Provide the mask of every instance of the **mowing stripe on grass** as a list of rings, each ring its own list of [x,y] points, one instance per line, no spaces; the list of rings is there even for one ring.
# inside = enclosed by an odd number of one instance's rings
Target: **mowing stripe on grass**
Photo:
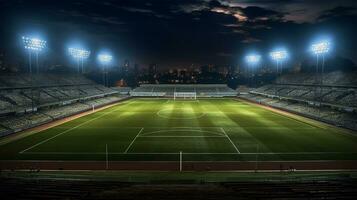
[[[237,152],[237,153],[241,153],[237,147],[230,138],[222,127],[221,128],[222,131],[231,143]]]
[[[91,119],[71,128],[61,132],[60,133],[53,136],[47,139],[35,144],[35,145],[30,146],[30,147],[25,149],[18,153],[20,153],[21,154],[40,145],[45,143],[63,134],[71,131],[86,124],[91,122],[102,117],[119,109],[121,107],[116,108],[118,109],[113,109],[112,111],[105,113],[97,117]],[[132,102],[125,105],[128,105],[134,102],[134,101]]]
[[[126,154],[132,145],[138,137],[140,134],[144,129],[145,128],[141,128],[137,135],[136,136],[129,145],[124,152]]]
[[[167,129],[155,131],[149,132],[144,133],[140,135],[140,137],[149,136],[157,133],[174,132],[195,132],[204,133],[208,133],[212,134],[216,136],[218,135],[219,136],[226,137],[226,136],[220,133],[211,131],[202,130],[200,129],[194,130],[191,128],[190,130],[178,129]],[[151,127],[146,127],[149,128],[153,128]],[[159,127],[162,128],[164,127]],[[217,128],[216,126],[215,128]]]

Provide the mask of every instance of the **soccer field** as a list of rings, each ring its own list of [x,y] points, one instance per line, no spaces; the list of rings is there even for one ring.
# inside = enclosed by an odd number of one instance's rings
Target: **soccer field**
[[[355,160],[357,153],[357,137],[350,132],[298,116],[281,114],[253,104],[235,99],[209,99],[189,100],[155,99],[137,98],[121,102],[114,106],[96,112],[11,142],[5,143],[0,146],[0,152],[1,160],[25,160],[102,161],[106,160],[115,161],[176,161],[181,157],[185,161],[253,161],[258,160],[267,161],[308,160]]]

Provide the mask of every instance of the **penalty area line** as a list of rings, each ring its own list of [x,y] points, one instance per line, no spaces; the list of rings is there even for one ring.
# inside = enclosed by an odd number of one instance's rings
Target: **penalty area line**
[[[135,137],[129,145],[124,152],[126,154],[135,141],[139,136],[140,134],[144,129],[145,128],[141,128],[137,135]]]
[[[79,124],[71,128],[61,132],[49,138],[37,143],[34,145],[30,146],[30,147],[23,150],[18,153],[22,154],[27,151],[34,148],[51,140],[63,134],[71,131],[84,125],[102,117],[113,112],[118,110],[120,107],[117,108],[112,110],[113,111],[107,112],[97,117],[93,118],[89,120]],[[128,105],[134,102],[134,101],[127,104],[125,105]]]
[[[221,128],[222,132],[223,132],[233,146],[237,152],[238,153],[240,154],[241,153],[237,147],[230,138],[222,127]]]

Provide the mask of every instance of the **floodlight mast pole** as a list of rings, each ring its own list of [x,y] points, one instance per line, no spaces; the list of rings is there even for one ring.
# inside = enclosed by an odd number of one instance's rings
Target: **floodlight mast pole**
[[[32,71],[32,67],[31,54],[31,50],[30,49],[28,50],[29,56],[29,72],[31,75]]]
[[[34,108],[34,102],[33,87],[33,83],[32,70],[32,66],[31,53],[31,49],[28,50],[29,54],[29,68],[30,82],[31,98],[31,109],[33,112]]]
[[[82,56],[81,58],[81,68],[82,74],[84,74],[84,70],[83,63],[84,58]]]
[[[36,65],[37,69],[36,70],[37,74],[39,74],[39,64],[38,55],[38,51],[36,51]]]
[[[108,72],[108,65],[105,65],[105,75],[106,83],[106,87],[109,87]]]
[[[106,85],[105,80],[105,65],[103,62],[102,67],[102,80],[104,87]]]

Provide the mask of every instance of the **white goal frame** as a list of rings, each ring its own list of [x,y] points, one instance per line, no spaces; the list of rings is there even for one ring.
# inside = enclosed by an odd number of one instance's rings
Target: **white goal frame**
[[[197,99],[197,95],[196,92],[174,92],[174,100],[176,100],[178,98],[188,99],[192,99],[196,100]]]

